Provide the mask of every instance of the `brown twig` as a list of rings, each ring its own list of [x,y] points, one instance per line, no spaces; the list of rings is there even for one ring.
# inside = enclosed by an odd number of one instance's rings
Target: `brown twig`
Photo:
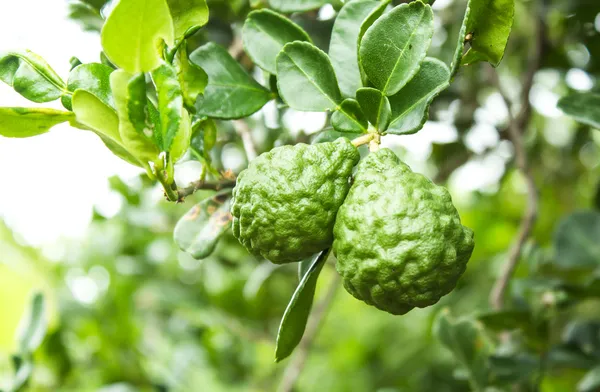
[[[509,122],[507,131],[514,148],[516,165],[525,178],[527,189],[527,203],[526,210],[522,218],[519,230],[513,244],[508,253],[508,258],[500,275],[493,286],[490,296],[490,305],[495,309],[502,309],[504,298],[508,285],[516,269],[524,246],[534,226],[537,217],[538,205],[538,192],[529,166],[526,149],[523,140],[523,134],[530,119],[532,110],[529,98],[535,75],[541,64],[544,52],[545,34],[545,26],[542,11],[538,18],[536,37],[530,62],[522,84],[523,88],[520,97],[521,108],[518,114],[514,115],[511,101],[502,87],[497,73],[493,72],[494,81],[508,109]]]
[[[324,318],[330,306],[334,299],[339,287],[340,277],[336,272],[333,278],[324,297],[315,308],[308,321],[304,335],[297,349],[295,354],[290,363],[285,369],[282,381],[278,389],[279,392],[289,392],[293,391],[295,385],[306,363],[313,342],[318,332],[321,322]]]
[[[233,120],[233,125],[236,132],[240,137],[248,160],[249,161],[253,160],[258,156],[255,144],[252,138],[251,131],[247,123],[243,120]]]

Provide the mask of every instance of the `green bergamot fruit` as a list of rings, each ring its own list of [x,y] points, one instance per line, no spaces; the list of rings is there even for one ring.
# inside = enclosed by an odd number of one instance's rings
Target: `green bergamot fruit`
[[[462,224],[446,188],[433,184],[428,178],[414,172],[389,149],[382,149],[368,155],[358,166],[353,185],[338,213],[334,229],[333,250],[337,258],[336,268],[343,278],[344,286],[349,293],[366,303],[393,314],[404,314],[416,307],[430,306],[452,290],[465,269],[474,247],[473,232]]]
[[[330,246],[333,240],[333,227],[338,209],[343,202],[350,188],[349,179],[353,168],[360,158],[358,151],[347,138],[339,138],[334,142],[322,143],[314,145],[301,144],[276,148],[252,161],[247,169],[240,173],[234,190],[231,210],[233,217],[233,234],[251,253],[261,256],[277,264],[299,261]]]

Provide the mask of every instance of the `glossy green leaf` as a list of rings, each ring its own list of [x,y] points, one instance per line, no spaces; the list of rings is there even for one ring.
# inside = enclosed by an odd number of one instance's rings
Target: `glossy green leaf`
[[[213,43],[208,43],[194,51],[190,56],[191,61],[203,69],[208,74],[209,82],[202,97],[198,99],[197,104],[198,114],[216,118],[231,119],[246,117],[261,109],[271,98],[271,93],[252,78],[231,56],[223,47]]]
[[[572,117],[576,120],[584,124],[592,126],[594,128],[600,129],[600,94],[587,92],[589,93],[574,93],[560,99],[557,106],[566,114]]]
[[[110,77],[111,87],[113,94],[119,120],[119,135],[125,148],[140,161],[146,165],[148,162],[153,161],[158,157],[160,151],[153,139],[153,135],[151,130],[147,130],[142,133],[138,132],[130,120],[128,104],[128,84],[133,75],[123,70],[117,70],[112,73]]]
[[[353,99],[349,98],[344,100],[338,109],[332,114],[331,123],[335,130],[340,132],[361,133],[365,133],[368,128],[368,122],[358,102]]]
[[[301,111],[320,111],[335,110],[341,102],[341,94],[337,82],[336,76],[328,56],[314,45],[304,42],[294,42],[286,45],[277,57],[278,88],[282,99],[292,108]]]
[[[301,280],[288,305],[285,311],[278,331],[275,356],[277,363],[289,356],[300,342],[304,333],[312,305],[318,277],[330,253],[330,250],[324,250],[313,257],[309,268]]]
[[[94,95],[104,103],[109,106],[114,107],[114,104],[110,87],[110,75],[113,71],[112,68],[100,63],[90,63],[76,66],[70,72],[67,84],[67,89],[72,92],[81,89],[86,91]],[[63,106],[69,110],[72,110],[71,95],[63,95],[61,99]]]
[[[263,9],[252,12],[248,15],[244,24],[242,33],[244,48],[253,61],[259,66],[272,74],[276,74],[276,58],[279,53],[287,43],[295,41],[311,41],[307,33],[299,26],[287,18],[275,12],[268,9]]]
[[[358,60],[358,46],[361,39],[365,32],[384,11],[390,1],[382,1],[360,0],[346,3],[342,8],[336,18],[332,32],[329,48],[329,55],[338,80],[341,92],[344,97],[354,97],[355,92],[362,86],[362,80]]]
[[[204,200],[197,204],[182,217],[177,224],[174,230],[174,239],[180,249],[188,253],[197,259],[202,259],[208,257],[214,250],[220,238],[231,225],[232,217],[230,213],[230,200],[231,192],[229,190],[218,193],[212,197]]]
[[[0,135],[7,137],[24,138],[39,135],[47,132],[54,126],[64,122],[74,120],[74,113],[44,108],[20,108],[14,107],[12,108],[0,108]]]
[[[47,320],[45,300],[43,294],[37,292],[33,297],[30,308],[23,322],[24,327],[21,331],[19,338],[19,346],[22,353],[33,353],[41,344],[46,333],[48,320]]]
[[[147,93],[147,87],[146,78],[144,73],[139,73],[132,76],[127,83],[127,112],[129,120],[138,133],[143,134],[149,129],[154,129],[148,119],[149,113]],[[159,140],[156,145],[161,146],[162,144],[161,138],[162,134],[159,131],[159,135],[155,135],[155,140]]]
[[[577,386],[577,392],[597,392],[600,388],[600,365],[590,370],[582,379]]]
[[[32,52],[28,51],[10,51],[0,53],[0,80],[1,80],[14,88],[14,90],[30,101],[41,103],[55,100],[61,97],[66,91],[66,86],[64,82],[44,59]]]
[[[459,36],[452,69],[453,77],[461,63],[467,65],[482,61],[486,61],[495,66],[499,64],[503,57],[513,23],[515,8],[514,0],[469,0],[462,27]],[[470,33],[471,37],[469,42],[470,48],[464,55],[465,39]]]
[[[192,137],[190,145],[190,149],[197,159],[201,161],[209,162],[211,161],[210,152],[216,143],[217,129],[215,122],[211,119],[205,119],[207,120],[199,121],[194,124],[192,131]]]
[[[148,72],[159,66],[162,61],[162,43],[172,46],[174,39],[174,32],[173,23],[166,0],[120,0],[110,14],[103,27],[101,36],[103,50],[112,63],[131,73]]]
[[[411,134],[420,130],[428,119],[429,113],[429,108],[434,98],[441,92],[449,86],[450,71],[444,63],[436,59],[428,58],[422,63],[418,72],[415,76],[400,92],[393,96],[389,97],[392,113],[392,121],[387,132],[393,134]]]
[[[357,90],[356,94],[356,98],[365,115],[370,123],[380,132],[385,132],[387,129],[391,121],[392,113],[389,100],[382,92],[376,89],[367,87]]]
[[[424,4],[420,1],[416,1],[406,4],[401,4],[388,13],[379,18],[366,32],[362,40],[359,52],[359,60],[366,75],[376,88],[388,96],[394,95],[411,80],[418,70],[421,62],[425,57],[430,44],[433,33],[433,13],[430,6]]]
[[[156,68],[152,73],[152,77],[156,87],[158,98],[158,109],[160,116],[163,143],[162,147],[163,151],[169,151],[180,126],[183,108],[183,95],[182,91],[175,68],[169,64],[164,64]]]
[[[302,279],[310,269],[311,266],[314,260],[314,256],[313,256],[299,262],[298,265],[298,278],[300,282]]]
[[[492,353],[492,345],[485,335],[480,324],[471,320],[467,319],[456,320],[452,318],[448,310],[444,309],[437,318],[436,325],[436,333],[441,343],[445,346],[453,353],[454,357],[466,370],[472,390],[483,391],[488,381],[487,357]]]
[[[191,126],[191,121],[189,113],[183,108],[179,128],[169,150],[170,157],[173,162],[177,162],[187,151],[190,147],[192,131]]]
[[[346,132],[341,132],[334,129],[328,128],[318,133],[312,138],[311,143],[312,144],[322,143],[327,142],[332,142],[341,137],[345,137],[351,140],[361,136],[363,132],[356,133]]]
[[[297,12],[308,11],[313,10],[319,8],[329,2],[329,0],[268,0],[269,6],[273,9],[284,13]]]
[[[207,23],[209,19],[209,10],[205,0],[167,0],[173,22],[174,32],[176,38],[192,33]]]
[[[187,54],[187,49],[184,44],[177,52],[174,63],[176,68],[179,81],[182,91],[185,105],[189,108],[194,108],[196,102],[199,95],[203,94],[208,82],[208,76],[204,70],[191,62],[190,61]]]
[[[75,114],[77,123],[81,124],[98,135],[104,143],[115,155],[133,165],[143,167],[144,165],[128,151],[120,137],[119,128],[119,119],[115,110],[102,102],[94,95],[83,90],[78,90],[73,94],[72,101],[73,110]]]
[[[559,224],[554,235],[555,262],[557,266],[567,269],[593,269],[600,265],[600,230],[600,212],[594,211],[580,211],[572,214],[563,219]]]

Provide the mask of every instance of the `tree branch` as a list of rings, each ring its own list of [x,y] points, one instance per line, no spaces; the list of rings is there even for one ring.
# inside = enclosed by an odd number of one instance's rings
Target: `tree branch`
[[[188,187],[177,189],[178,201],[183,201],[186,197],[191,195],[199,190],[213,190],[217,191],[228,188],[232,188],[236,185],[236,180],[226,179],[221,181],[213,182],[208,182],[201,180],[192,182]]]
[[[297,380],[305,366],[313,342],[319,330],[321,323],[334,299],[339,287],[340,277],[336,272],[323,299],[315,308],[307,324],[305,332],[303,337],[290,364],[285,369],[282,381],[278,389],[279,392],[292,392]]]
[[[490,305],[495,309],[502,309],[505,295],[509,282],[515,271],[524,246],[531,233],[537,217],[538,205],[538,193],[533,176],[530,169],[526,150],[523,140],[523,134],[530,119],[532,110],[529,98],[535,75],[541,64],[544,52],[545,35],[544,8],[542,6],[536,29],[536,38],[533,49],[533,53],[530,59],[528,68],[522,83],[523,87],[520,98],[521,108],[518,114],[514,115],[511,101],[502,87],[497,73],[493,72],[493,79],[508,109],[509,122],[507,131],[515,151],[515,163],[525,178],[527,189],[527,206],[521,221],[520,227],[513,244],[508,253],[508,259],[500,275],[493,286],[490,296]]]

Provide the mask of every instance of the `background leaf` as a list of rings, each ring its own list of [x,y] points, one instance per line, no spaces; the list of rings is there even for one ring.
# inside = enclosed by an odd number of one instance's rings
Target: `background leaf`
[[[175,38],[179,38],[185,35],[188,31],[191,32],[198,29],[206,24],[209,19],[209,10],[205,0],[167,0],[168,5],[173,22],[174,32]]]
[[[560,99],[557,106],[566,114],[572,117],[579,122],[589,125],[600,130],[600,94],[594,93],[574,93]]]
[[[336,17],[331,36],[329,48],[329,55],[338,80],[341,92],[344,97],[354,97],[356,90],[362,87],[362,80],[358,60],[358,47],[359,41],[366,30],[384,11],[389,1],[364,1],[361,0],[348,2],[344,5]]]
[[[173,45],[174,37],[174,27],[166,0],[127,0],[118,2],[106,21],[102,30],[102,46],[110,61],[121,68],[131,73],[148,72],[159,66],[162,60],[162,55],[160,47],[160,43],[164,41],[167,45]]]
[[[0,80],[1,80],[14,88],[14,90],[30,101],[41,103],[56,100],[65,92],[66,88],[64,81],[56,73],[44,59],[32,52],[28,51],[12,51],[8,52],[0,53]]]
[[[433,34],[433,13],[430,6],[418,1],[412,3],[399,5],[376,21],[366,32],[362,40],[359,52],[359,60],[368,78],[374,86],[388,96],[396,94],[418,71],[420,63],[424,59]]]
[[[189,57],[192,62],[202,68],[208,74],[209,82],[202,98],[198,99],[197,106],[198,114],[216,118],[231,119],[246,117],[261,109],[271,98],[271,93],[252,78],[231,56],[223,47],[213,43],[208,43],[194,51]]]
[[[576,269],[592,269],[600,265],[600,243],[598,240],[600,237],[600,212],[594,211],[580,211],[572,214],[563,219],[559,224],[554,235],[555,261],[556,265],[563,268]]]
[[[277,344],[275,356],[277,363],[290,355],[301,340],[304,333],[312,305],[318,277],[329,255],[330,250],[325,250],[313,256],[310,267],[300,282],[289,303],[282,318],[277,337]]]
[[[279,53],[287,43],[295,41],[311,41],[307,33],[299,26],[287,18],[279,14],[268,9],[264,9],[251,12],[246,19],[244,24],[242,33],[244,48],[253,61],[259,66],[272,74],[276,74],[276,58]]]
[[[302,42],[294,42],[286,45],[277,57],[277,65],[278,87],[281,97],[291,108],[302,111],[320,111],[335,110],[341,100],[341,96],[334,70],[328,57],[325,53],[310,43]]]
[[[112,68],[100,63],[89,63],[79,65],[72,69],[69,75],[67,86],[67,90],[73,92],[79,89],[86,91],[94,95],[109,107],[114,107],[114,102],[112,96],[112,92],[110,88],[110,75],[113,71]],[[72,110],[71,95],[63,95],[61,99],[63,106],[69,110]]]
[[[47,320],[45,300],[43,294],[39,293],[35,293],[31,302],[31,306],[25,319],[24,320],[24,326],[19,337],[19,345],[22,353],[32,353],[39,347],[43,340],[47,330]]]
[[[382,92],[376,89],[367,87],[357,90],[356,95],[357,100],[370,123],[380,132],[385,132],[390,124],[392,113],[389,100]]]
[[[577,386],[577,392],[592,392],[597,391],[600,387],[600,366],[596,366],[591,370],[587,373]]]
[[[429,108],[433,100],[438,94],[449,86],[450,71],[444,63],[436,59],[428,58],[422,63],[418,72],[408,84],[397,94],[389,98],[392,114],[391,116],[392,120],[389,128],[387,132],[393,134],[409,134],[414,133],[420,130],[428,119],[429,113]]]
[[[75,116],[72,112],[68,112],[51,109],[41,108],[18,108],[0,108],[0,135],[7,137],[12,137],[21,138],[39,135],[47,132],[55,125],[68,121],[74,120]]]
[[[220,238],[231,225],[232,217],[229,210],[230,204],[231,190],[227,190],[219,193],[198,203],[181,218],[177,224],[174,231],[174,239],[180,249],[191,255],[197,259],[203,259],[209,256],[214,250]]]
[[[271,8],[281,12],[289,13],[290,12],[297,12],[308,11],[319,8],[330,0],[267,0]]]

